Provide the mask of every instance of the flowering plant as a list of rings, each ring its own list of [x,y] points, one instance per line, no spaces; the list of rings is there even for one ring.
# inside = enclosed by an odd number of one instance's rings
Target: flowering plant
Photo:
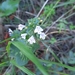
[[[27,43],[29,42],[29,44],[38,43],[36,42],[38,39],[44,40],[46,38],[46,34],[43,32],[43,28],[39,24],[40,23],[40,20],[36,18],[28,20],[28,24],[26,25],[19,24],[18,27],[15,31],[13,31],[11,29],[9,29],[9,33],[11,37],[12,35],[14,36],[15,34],[18,34],[19,37],[17,37],[17,39],[24,40],[24,41],[27,41]],[[16,39],[15,37],[14,39]],[[18,33],[19,33],[19,34]]]
[[[28,24],[27,25],[19,24],[17,28],[15,29],[17,30],[12,31],[10,28],[9,31],[10,37],[12,38],[10,42],[8,43],[7,48],[7,52],[8,52],[10,57],[12,57],[10,58],[15,60],[18,65],[23,66],[27,64],[29,60],[30,59],[38,68],[41,72],[43,72],[44,75],[48,75],[44,68],[40,63],[36,57],[35,58],[34,52],[40,48],[39,42],[40,40],[44,40],[46,37],[46,35],[43,31],[43,29],[40,25],[40,19],[34,18],[29,20],[28,19]],[[11,62],[13,62],[12,60]],[[39,64],[39,68],[38,66]]]

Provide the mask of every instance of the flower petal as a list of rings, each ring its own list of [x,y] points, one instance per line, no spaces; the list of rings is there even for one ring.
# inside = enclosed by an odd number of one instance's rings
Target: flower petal
[[[28,34],[24,33],[22,35],[21,33],[21,38],[26,39],[26,35]]]
[[[36,33],[40,34],[43,30],[40,26],[36,26],[35,31],[34,29],[34,33]]]
[[[34,36],[31,36],[28,40],[29,43],[31,44],[36,43]]]
[[[40,35],[40,39],[44,39],[43,40],[46,38],[46,34],[43,32],[41,32]]]
[[[23,30],[21,29],[25,28],[25,25],[19,24],[18,27],[19,30]]]
[[[14,41],[14,38],[12,38],[11,41]]]
[[[10,36],[12,36],[10,35],[14,32],[10,29],[10,27],[8,31]]]

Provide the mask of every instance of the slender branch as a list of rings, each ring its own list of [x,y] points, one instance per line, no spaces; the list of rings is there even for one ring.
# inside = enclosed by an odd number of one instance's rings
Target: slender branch
[[[29,15],[36,16],[36,15],[27,11],[25,13]]]
[[[40,13],[41,13],[45,6],[48,2],[50,0],[46,0],[43,5],[39,12],[38,13],[36,17],[39,17]]]

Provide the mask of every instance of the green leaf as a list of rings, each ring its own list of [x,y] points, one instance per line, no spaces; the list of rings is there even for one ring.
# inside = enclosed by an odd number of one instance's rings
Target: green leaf
[[[3,67],[8,65],[9,63],[9,61],[4,62],[0,63],[0,67]]]
[[[65,25],[65,24],[62,22],[58,24],[59,31],[60,33],[63,28],[64,30],[66,26]]]
[[[75,27],[72,23],[70,26],[71,31],[72,30],[75,29]]]
[[[21,0],[7,0],[3,2],[0,6],[0,17],[8,16],[9,15],[15,12],[17,8],[20,1]]]
[[[20,66],[13,60],[10,61],[10,62],[21,70],[29,75],[36,75],[34,73],[29,70],[25,67],[24,66]]]
[[[50,43],[53,44],[57,41],[55,38],[51,38]]]
[[[34,52],[40,48],[40,45],[37,43],[36,43],[32,45],[33,52]]]
[[[14,57],[18,65],[21,66],[26,65],[28,62],[29,61],[28,58],[23,55],[22,56],[19,54],[18,54]]]
[[[15,46],[28,58],[32,61],[43,74],[44,75],[49,75],[46,70],[42,65],[37,58],[33,53],[31,49],[28,45],[24,45],[23,43],[16,41],[12,41],[14,42],[10,42]]]
[[[10,46],[10,44],[6,47],[8,48],[9,46],[9,55],[11,58],[15,58],[14,59],[19,66],[22,66],[27,64],[29,60],[28,59],[24,54],[22,54],[18,48],[11,44]]]

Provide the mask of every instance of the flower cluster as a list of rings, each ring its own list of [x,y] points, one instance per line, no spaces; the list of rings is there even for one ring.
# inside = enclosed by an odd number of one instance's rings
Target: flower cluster
[[[46,36],[46,35],[43,31],[43,30],[40,26],[36,26],[35,31],[34,29],[34,33],[36,33],[40,35],[40,39],[43,39],[44,40]]]
[[[43,30],[40,26],[36,26],[34,30],[34,33],[36,33],[40,35],[40,39],[43,39],[44,40],[46,36],[46,35],[43,31]],[[36,41],[33,35],[27,40],[30,44],[36,43]],[[20,30],[20,31],[24,29],[26,26],[21,24],[18,25],[18,30]],[[21,38],[24,39],[26,39],[27,33],[23,33],[22,35],[21,33]],[[13,32],[10,28],[9,30],[10,36]]]

